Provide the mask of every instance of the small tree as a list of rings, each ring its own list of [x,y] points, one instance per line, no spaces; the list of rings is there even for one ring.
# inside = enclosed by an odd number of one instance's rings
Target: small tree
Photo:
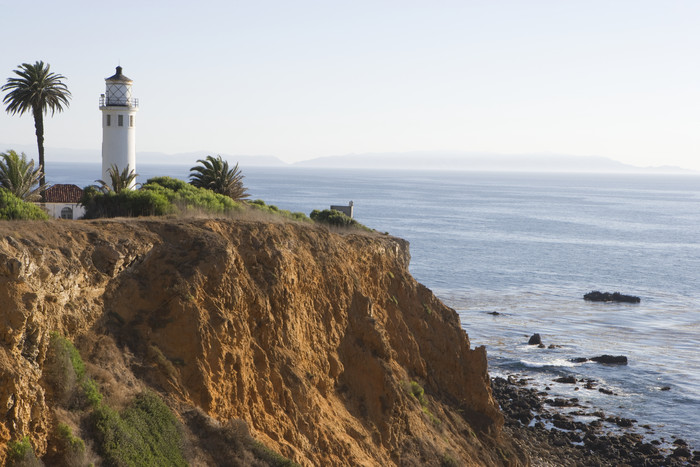
[[[250,197],[243,184],[243,176],[237,164],[230,170],[228,162],[223,160],[220,155],[215,158],[209,154],[204,160],[197,160],[200,165],[190,168],[190,183],[196,187],[209,189],[215,192],[229,197],[236,201],[242,201]]]
[[[24,153],[18,154],[13,150],[9,150],[4,153],[0,153],[0,187],[6,189],[14,195],[24,201],[35,201],[41,199],[41,192],[48,187],[42,184],[43,172],[41,166],[34,168],[34,160],[27,161],[27,157]]]
[[[104,193],[111,191],[118,193],[130,190],[137,185],[134,181],[138,175],[133,169],[129,171],[129,166],[122,170],[121,172],[116,164],[114,164],[106,171],[110,178],[110,182],[109,183],[100,179],[95,181],[98,185],[97,188]]]

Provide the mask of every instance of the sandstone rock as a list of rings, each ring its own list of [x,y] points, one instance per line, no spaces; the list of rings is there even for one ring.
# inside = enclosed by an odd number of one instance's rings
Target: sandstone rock
[[[3,325],[0,329],[0,405],[8,410],[0,420],[0,454],[8,440],[29,436],[39,457],[46,454],[57,410],[44,388],[48,383],[42,375],[50,332],[55,331],[76,343],[107,400],[123,405],[130,394],[146,386],[161,393],[185,421],[193,408],[217,421],[241,419],[255,439],[303,465],[415,465],[442,458],[447,451],[463,465],[501,465],[504,452],[516,466],[526,464],[526,458],[502,432],[503,418],[491,393],[484,347],[472,348],[455,311],[442,304],[428,289],[415,282],[408,272],[409,254],[407,242],[389,236],[329,233],[326,229],[294,224],[235,220],[144,220],[75,222],[17,222],[0,224],[0,256],[21,262],[0,270],[0,297]],[[413,381],[424,389],[425,408],[407,388]],[[19,231],[22,241],[6,240]],[[208,444],[194,438],[194,446]],[[519,409],[524,421],[528,409]]]

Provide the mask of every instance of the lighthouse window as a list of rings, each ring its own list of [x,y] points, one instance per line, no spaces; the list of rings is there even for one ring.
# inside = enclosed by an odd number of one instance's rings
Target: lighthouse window
[[[111,126],[111,115],[107,114],[106,117],[106,126]]]
[[[135,116],[131,115],[129,117],[129,126],[132,127],[134,126],[134,117]]]
[[[119,127],[123,127],[123,115],[118,115],[118,125]]]

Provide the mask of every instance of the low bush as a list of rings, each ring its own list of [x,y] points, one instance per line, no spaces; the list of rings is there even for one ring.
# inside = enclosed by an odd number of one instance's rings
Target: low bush
[[[104,193],[93,187],[86,187],[80,202],[85,208],[84,218],[88,219],[118,217],[160,216],[171,213],[174,209],[166,197],[161,194],[146,190],[128,190],[117,192],[111,191]]]
[[[86,449],[84,441],[80,438],[75,436],[74,435],[70,427],[64,423],[59,423],[56,430],[57,446],[61,459],[55,459],[62,465],[71,466],[86,465]]]
[[[14,467],[31,467],[44,465],[36,458],[30,439],[25,435],[21,440],[11,441],[7,444],[7,449],[6,453],[7,459],[6,465]]]
[[[289,219],[298,221],[307,222],[311,220],[307,217],[304,213],[300,212],[293,212],[286,210],[280,210],[277,206],[273,205],[267,205],[262,199],[258,199],[247,203],[249,207],[253,208],[255,210],[263,212],[274,215],[278,215]]]
[[[198,188],[181,180],[176,179],[169,177],[157,177],[147,180],[146,184],[142,187],[142,191],[147,191],[163,196],[173,207],[173,211],[186,213],[192,211],[199,212],[201,211],[216,214],[223,214],[235,211],[241,211],[243,208],[241,204],[224,195],[216,193],[211,190],[203,188]]]
[[[3,188],[0,188],[0,220],[48,220],[48,215],[40,208],[32,203],[26,202],[17,197],[7,190]]]
[[[97,443],[97,449],[103,457],[106,465],[114,466],[133,465],[159,465],[182,466],[187,465],[182,453],[182,437],[177,420],[164,402],[153,392],[144,392],[137,396],[130,407],[120,413],[101,403],[91,414],[91,423]]]

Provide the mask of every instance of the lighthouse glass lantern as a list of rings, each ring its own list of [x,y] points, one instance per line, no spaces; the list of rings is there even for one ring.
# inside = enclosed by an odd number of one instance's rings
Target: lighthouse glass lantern
[[[100,109],[102,113],[103,140],[102,145],[102,180],[109,182],[110,177],[107,171],[115,165],[120,173],[125,169],[136,171],[135,150],[135,115],[139,108],[138,100],[132,97],[132,80],[122,74],[122,66],[116,66],[116,74],[106,79],[106,92],[100,96]]]

